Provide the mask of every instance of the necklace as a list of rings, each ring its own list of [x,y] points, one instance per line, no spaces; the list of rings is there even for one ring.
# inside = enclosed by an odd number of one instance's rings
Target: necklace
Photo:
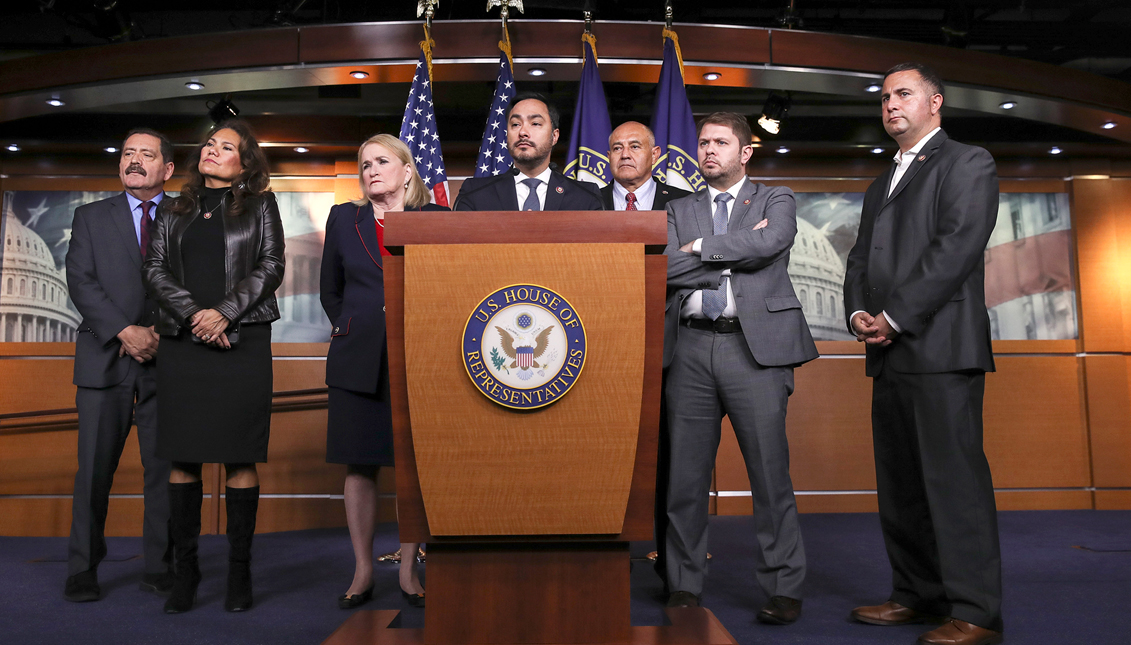
[[[214,212],[218,208],[224,204],[224,200],[228,194],[232,191],[230,189],[223,194],[219,203],[212,209],[204,213],[203,218],[207,220],[211,218]]]

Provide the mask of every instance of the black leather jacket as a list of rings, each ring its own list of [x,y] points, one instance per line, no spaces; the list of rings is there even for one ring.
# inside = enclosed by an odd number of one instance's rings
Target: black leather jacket
[[[280,318],[275,292],[282,282],[285,264],[283,227],[274,193],[268,192],[260,196],[247,198],[245,213],[237,217],[224,216],[226,296],[214,308],[231,322],[258,323],[272,322]],[[183,285],[183,267],[180,245],[185,230],[200,215],[200,211],[190,216],[173,216],[162,201],[159,205],[152,230],[152,236],[143,267],[143,276],[149,296],[160,305],[155,326],[157,333],[164,335],[177,335],[182,325],[188,327],[192,315],[202,309]]]

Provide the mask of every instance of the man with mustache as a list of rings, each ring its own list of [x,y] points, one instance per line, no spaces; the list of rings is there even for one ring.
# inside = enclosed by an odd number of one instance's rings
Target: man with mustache
[[[169,541],[168,462],[156,458],[156,358],[159,340],[151,325],[153,303],[148,298],[142,282],[141,268],[155,211],[164,196],[163,187],[174,171],[172,144],[162,133],[141,127],[128,133],[122,147],[118,173],[125,192],[75,209],[66,265],[69,294],[82,317],[76,340],[74,371],[78,417],[78,468],[75,478],[65,598],[73,602],[97,601],[102,597],[96,570],[106,553],[104,530],[113,477],[132,424],[136,424],[144,477],[143,553],[145,566],[140,588],[164,596],[172,589],[172,553]]]
[[[945,620],[944,625],[920,635],[919,644],[984,645],[1003,642],[1001,562],[995,499],[990,469],[983,448],[983,406],[986,372],[995,371],[985,293],[984,251],[998,218],[999,192],[995,161],[985,149],[956,142],[940,127],[944,88],[939,75],[919,63],[902,63],[887,71],[881,90],[881,114],[885,130],[900,146],[894,163],[865,192],[858,238],[847,259],[844,293],[848,327],[866,347],[866,375],[873,378],[872,425],[880,522],[892,571],[892,591],[886,603],[853,609],[852,619],[872,625],[901,625]]]
[[[635,121],[628,121],[617,127],[609,136],[609,155],[614,181],[600,190],[605,210],[641,210],[664,210],[668,202],[692,194],[687,191],[657,181],[652,175],[652,168],[660,157],[661,149],[655,145],[654,133],[647,126]],[[657,550],[647,557],[654,559],[654,570],[666,586],[665,535],[667,526],[666,499],[669,454],[666,406],[661,398],[661,410],[654,523],[654,531]]]
[[[491,177],[472,178],[464,181],[452,210],[487,211],[560,211],[603,210],[597,185],[570,179],[551,167],[550,160],[552,149],[558,140],[560,113],[541,94],[524,92],[515,96],[507,115],[507,136],[508,150],[514,163],[510,171]]]
[[[756,615],[760,622],[783,625],[797,621],[801,612],[801,594],[806,564],[791,480],[785,426],[787,402],[794,386],[793,368],[818,356],[787,269],[797,227],[794,196],[791,189],[754,184],[746,177],[745,166],[753,152],[751,127],[743,115],[720,111],[704,118],[698,126],[698,163],[709,187],[693,195],[668,203],[668,300],[665,327],[664,361],[671,458],[668,490],[667,581],[672,592],[667,606],[699,606],[706,574],[709,491],[724,415],[729,417],[745,461],[750,482],[757,542],[755,577],[768,600]]]

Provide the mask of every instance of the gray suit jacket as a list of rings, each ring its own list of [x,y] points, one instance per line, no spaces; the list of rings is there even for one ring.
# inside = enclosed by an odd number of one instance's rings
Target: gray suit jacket
[[[668,258],[668,294],[665,324],[664,366],[669,365],[674,352],[682,303],[694,290],[719,288],[723,270],[730,269],[732,288],[743,333],[756,362],[763,367],[800,365],[817,357],[817,351],[787,271],[789,255],[797,231],[794,195],[788,187],[770,187],[745,180],[733,205],[726,235],[713,236],[712,207],[708,189],[668,203],[668,243],[664,253]],[[681,246],[703,237],[701,256],[680,251]],[[751,230],[761,219],[768,219],[768,226],[759,230]]]
[[[116,385],[125,379],[134,360],[129,355],[118,357],[121,342],[116,337],[121,330],[130,325],[146,323],[146,296],[141,273],[142,259],[131,214],[125,192],[75,209],[70,242],[65,262],[69,294],[82,317],[76,340],[74,372],[74,384],[83,387],[101,388]]]
[[[863,309],[874,316],[885,310],[903,331],[889,347],[867,346],[867,375],[877,376],[885,363],[902,373],[933,373],[969,370],[994,371],[989,320],[985,304],[984,251],[997,219],[999,193],[995,162],[986,150],[952,141],[942,130],[928,141],[889,197],[887,191],[894,168],[879,177],[866,191],[857,243],[848,255],[844,293],[846,316]]]

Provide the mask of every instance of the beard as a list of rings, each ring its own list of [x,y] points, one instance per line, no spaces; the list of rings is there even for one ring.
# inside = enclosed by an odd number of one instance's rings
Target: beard
[[[527,141],[532,145],[528,146],[517,146],[511,151],[511,155],[514,160],[531,165],[536,165],[550,157],[551,148],[549,145],[544,148],[533,142]]]

